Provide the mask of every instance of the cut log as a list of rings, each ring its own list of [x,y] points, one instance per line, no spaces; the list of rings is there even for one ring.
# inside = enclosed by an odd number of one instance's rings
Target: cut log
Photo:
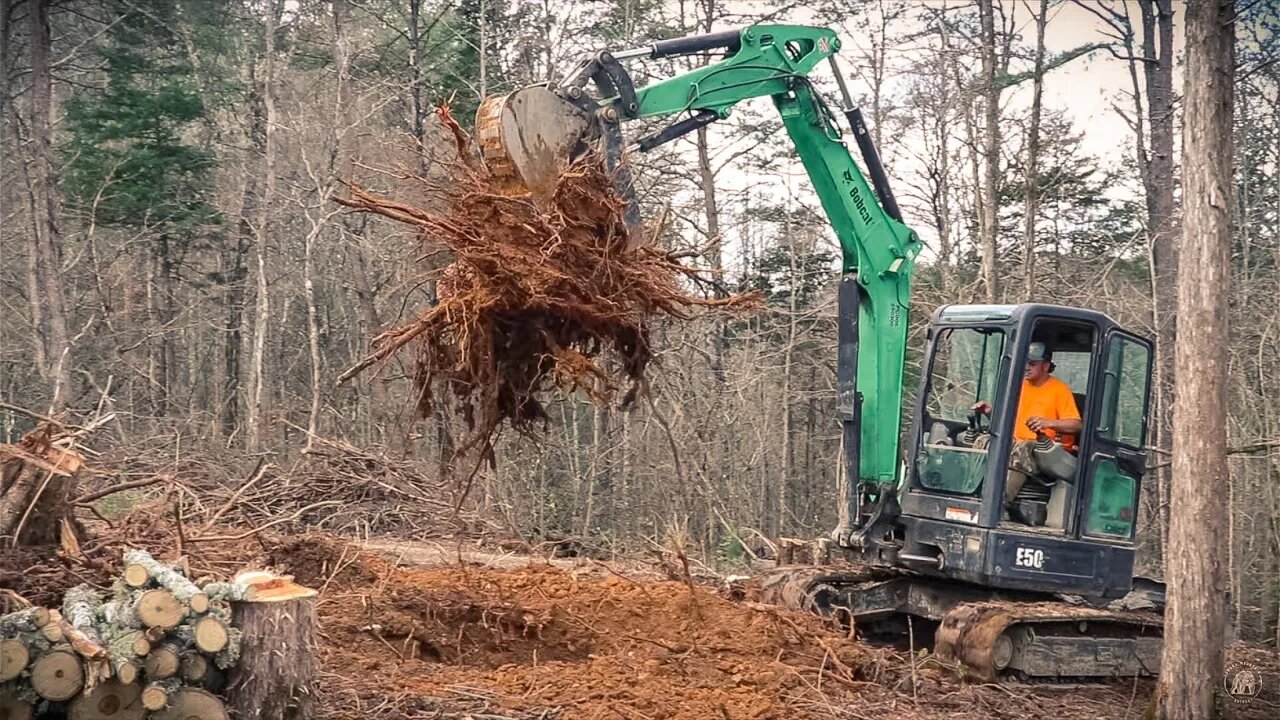
[[[182,654],[180,662],[182,677],[187,681],[194,684],[199,684],[205,678],[208,673],[210,668],[210,664],[207,658],[199,652],[191,651],[187,651]]]
[[[30,683],[35,692],[45,699],[56,702],[66,701],[75,696],[84,686],[84,670],[79,656],[68,647],[52,650],[42,655],[31,664]]]
[[[125,573],[125,583],[138,587],[144,587],[149,579],[171,593],[175,599],[197,613],[205,613],[209,607],[208,596],[180,572],[157,561],[148,553],[142,550],[133,549],[126,552],[124,558],[126,564]],[[140,586],[133,583],[141,574],[145,574],[145,578]]]
[[[0,720],[31,720],[34,716],[34,708],[33,704],[19,698],[15,692],[9,692],[4,688],[0,688]]]
[[[151,683],[141,691],[141,703],[144,708],[148,710],[155,711],[164,709],[169,703],[170,690],[167,686],[160,683]]]
[[[195,646],[204,653],[216,653],[227,647],[229,638],[228,628],[224,622],[215,616],[208,615],[196,621],[192,626],[192,638]]]
[[[56,610],[50,610],[50,621],[41,627],[40,632],[50,643],[58,643],[64,640],[62,628],[60,624],[63,620],[62,614]]]
[[[108,651],[100,642],[97,636],[97,632],[91,626],[86,629],[75,627],[65,619],[60,622],[61,633],[66,642],[79,654],[87,659],[94,660],[107,657]]]
[[[65,593],[61,613],[66,621],[75,627],[87,632],[92,629],[95,618],[102,605],[102,600],[98,593],[90,586],[85,583],[69,589]]]
[[[158,588],[142,592],[134,602],[134,611],[139,621],[149,629],[157,629],[168,630],[176,627],[187,613],[187,609],[169,590]],[[159,638],[148,637],[154,641]]]
[[[129,660],[122,660],[114,665],[115,676],[121,683],[128,684],[136,683],[139,673],[139,669],[137,663]]]
[[[19,632],[31,632],[38,631],[44,626],[49,624],[51,620],[51,615],[48,609],[41,607],[32,607],[0,616],[0,635],[11,636]]]
[[[18,676],[27,666],[30,660],[30,654],[25,644],[19,638],[11,637],[0,640],[0,682],[8,681]]]
[[[162,641],[168,632],[169,629],[160,626],[148,628],[145,632],[144,638],[148,643],[149,647],[157,644]]]
[[[146,713],[140,698],[141,690],[137,685],[112,680],[102,683],[77,697],[68,705],[67,720],[143,720]]]
[[[130,564],[125,566],[122,575],[123,580],[128,586],[136,588],[142,588],[146,587],[150,584],[151,578],[147,570],[144,566],[137,564]]]
[[[148,679],[155,680],[164,679],[172,677],[178,672],[180,659],[179,650],[174,644],[166,643],[154,648],[146,656],[144,667]]]
[[[211,600],[231,602],[235,601],[252,600],[253,591],[250,585],[237,582],[213,582],[204,586],[203,591]]]
[[[313,716],[317,668],[316,655],[316,632],[317,622],[313,590],[303,597],[232,603],[232,626],[242,633],[238,661],[229,668],[226,696],[231,714],[241,720],[303,720]]]
[[[210,692],[185,686],[173,693],[169,698],[169,704],[167,708],[153,712],[150,716],[151,720],[228,720],[228,712],[222,701]],[[269,717],[265,715],[255,715],[251,717]]]

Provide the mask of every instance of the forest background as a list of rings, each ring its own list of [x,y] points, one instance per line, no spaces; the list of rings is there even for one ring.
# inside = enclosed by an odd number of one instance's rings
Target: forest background
[[[97,441],[129,456],[123,477],[163,471],[192,482],[236,482],[268,462],[280,487],[307,497],[302,468],[325,442],[409,467],[426,492],[441,477],[468,473],[447,463],[462,429],[446,415],[415,419],[407,365],[391,364],[341,387],[333,379],[365,354],[369,338],[433,301],[434,282],[419,271],[420,249],[404,226],[343,212],[330,198],[350,179],[412,199],[421,191],[402,171],[439,181],[450,146],[433,113],[442,102],[468,122],[481,97],[552,78],[585,52],[765,21],[825,24],[839,30],[849,82],[871,124],[908,221],[929,244],[916,275],[907,386],[915,388],[926,319],[940,303],[1045,301],[1094,308],[1157,340],[1159,380],[1141,527],[1143,571],[1160,574],[1168,518],[1168,461],[1179,224],[1180,6],[1170,0],[862,1],[800,3],[630,0],[0,0],[0,403],[81,417],[115,413]],[[500,436],[494,468],[480,467],[465,503],[469,514],[531,540],[567,540],[606,552],[635,550],[674,534],[686,538],[706,561],[732,567],[775,536],[821,536],[833,528],[839,430],[835,420],[835,295],[839,249],[767,100],[637,160],[639,194],[649,220],[667,217],[657,241],[676,250],[711,247],[698,262],[722,274],[726,288],[762,291],[768,308],[745,320],[708,317],[659,327],[650,396],[629,413],[568,397],[551,405],[552,420],[538,440]],[[1230,584],[1238,635],[1261,641],[1280,632],[1280,23],[1266,2],[1240,2],[1230,300],[1229,434]],[[311,524],[352,533],[422,534],[414,508],[437,508],[416,490],[359,489],[397,511],[377,518],[327,506],[304,514]],[[634,66],[639,82],[687,70],[695,58]],[[14,439],[31,425],[26,415],[0,408],[0,439]]]

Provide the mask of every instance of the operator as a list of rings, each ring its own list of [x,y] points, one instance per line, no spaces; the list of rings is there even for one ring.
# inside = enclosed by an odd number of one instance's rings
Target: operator
[[[1052,375],[1052,353],[1043,342],[1033,342],[1028,347],[1027,360],[1014,427],[1014,442],[1011,452],[1005,490],[1005,504],[1012,503],[1028,476],[1040,472],[1033,450],[1038,433],[1046,435],[1069,451],[1075,451],[1077,438],[1082,428],[1081,417],[1070,387]],[[991,411],[990,403],[981,402],[974,406],[975,410],[989,415]]]

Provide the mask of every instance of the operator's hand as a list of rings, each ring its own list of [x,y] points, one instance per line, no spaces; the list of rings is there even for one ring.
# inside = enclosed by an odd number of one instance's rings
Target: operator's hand
[[[971,407],[971,410],[989,416],[992,410],[991,404],[985,401],[982,401],[975,404]]]
[[[1026,425],[1030,430],[1038,433],[1054,429],[1052,426],[1052,421],[1039,416],[1033,416],[1027,420]]]

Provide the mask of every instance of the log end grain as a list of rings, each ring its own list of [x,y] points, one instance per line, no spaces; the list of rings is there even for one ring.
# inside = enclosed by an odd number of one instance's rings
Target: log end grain
[[[169,704],[167,708],[152,713],[151,720],[228,720],[227,709],[219,698],[211,693],[197,688],[183,687],[169,697]]]
[[[0,683],[15,678],[27,667],[30,659],[28,650],[25,644],[17,638],[7,638],[0,641]]]
[[[150,576],[145,566],[138,564],[131,564],[126,566],[122,574],[124,582],[130,587],[139,588],[146,587],[150,581]]]
[[[183,655],[181,661],[181,668],[182,676],[187,682],[196,683],[200,682],[205,678],[209,671],[209,661],[204,655],[194,652],[188,652]]]
[[[139,620],[149,628],[162,628],[166,630],[176,627],[181,621],[187,610],[175,597],[170,591],[162,589],[152,589],[141,594],[135,604],[135,612]]]
[[[229,633],[224,623],[216,617],[206,616],[196,621],[193,625],[193,637],[196,647],[204,653],[215,653],[227,646],[229,639]]]
[[[79,656],[70,650],[53,650],[36,659],[31,665],[30,682],[35,692],[45,699],[56,702],[63,702],[75,696],[84,687],[84,670]]]
[[[160,646],[152,650],[145,658],[144,669],[148,678],[153,680],[170,678],[176,674],[179,668],[179,655],[172,647]]]
[[[157,685],[150,685],[141,691],[141,704],[146,710],[155,711],[164,709],[169,703],[169,695],[164,688]]]
[[[139,674],[138,667],[134,662],[125,662],[116,667],[116,677],[121,683],[128,684],[136,683]]]
[[[68,705],[67,720],[143,720],[147,711],[141,704],[139,686],[132,684],[111,680],[96,685],[93,689],[78,696]]]

